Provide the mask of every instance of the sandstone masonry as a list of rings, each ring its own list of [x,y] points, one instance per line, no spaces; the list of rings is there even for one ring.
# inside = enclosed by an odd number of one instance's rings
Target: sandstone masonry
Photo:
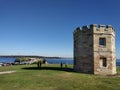
[[[83,26],[82,29],[78,27],[74,32],[74,70],[78,72],[89,73],[97,74],[108,75],[112,75],[116,74],[116,62],[115,45],[115,32],[114,28],[110,25],[104,26],[106,25],[99,25],[93,24],[88,28],[87,26]]]

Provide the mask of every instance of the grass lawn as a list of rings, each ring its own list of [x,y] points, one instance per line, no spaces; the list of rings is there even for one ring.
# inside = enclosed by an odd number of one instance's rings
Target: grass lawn
[[[115,76],[100,76],[91,74],[87,74],[72,72],[70,70],[62,69],[61,71],[60,66],[60,65],[49,64],[41,66],[44,68],[38,70],[37,65],[20,65],[14,66],[0,67],[0,72],[5,71],[16,71],[16,72],[9,74],[1,74],[0,77],[0,90],[120,90],[120,67],[117,67],[117,72],[119,73]],[[69,65],[68,68],[72,68],[72,65]]]

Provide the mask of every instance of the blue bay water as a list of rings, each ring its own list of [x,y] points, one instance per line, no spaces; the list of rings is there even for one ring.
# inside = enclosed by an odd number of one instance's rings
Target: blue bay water
[[[73,64],[73,59],[71,58],[64,58],[60,59],[46,59],[47,62],[51,64],[61,64],[59,63],[68,64]],[[3,57],[0,57],[0,62],[6,63],[13,62],[14,62],[16,58],[11,57],[7,58]],[[120,66],[120,59],[117,59],[116,61],[116,65],[119,66]]]
[[[47,59],[46,61],[51,64],[61,64],[59,63],[68,64],[73,64],[73,59],[66,59],[62,58],[64,59]]]
[[[5,63],[7,63],[14,62],[16,58],[10,57],[0,57],[0,62]]]
[[[60,64],[62,62],[64,64],[73,64],[73,59],[46,59],[47,62],[51,64]],[[7,63],[14,62],[16,58],[11,58],[13,57],[10,58],[0,57],[0,62],[5,63]]]

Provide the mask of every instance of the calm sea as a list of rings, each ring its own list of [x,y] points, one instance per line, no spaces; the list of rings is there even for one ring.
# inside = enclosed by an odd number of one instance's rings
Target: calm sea
[[[51,64],[60,64],[62,62],[64,64],[73,64],[73,59],[71,58],[63,59],[65,58],[61,59],[46,59],[47,62]],[[16,58],[8,57],[10,58],[0,57],[0,62],[6,63],[13,62],[14,62]],[[116,65],[119,66],[120,66],[120,59],[117,59],[116,61]]]

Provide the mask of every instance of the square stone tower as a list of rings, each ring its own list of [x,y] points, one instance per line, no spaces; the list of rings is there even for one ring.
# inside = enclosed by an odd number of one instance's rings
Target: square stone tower
[[[87,26],[83,26],[81,30],[78,26],[74,32],[74,70],[78,72],[89,73],[105,75],[112,75],[116,74],[116,62],[115,45],[115,32],[114,28],[110,25],[104,26],[106,25],[99,25],[93,24],[88,28]]]

